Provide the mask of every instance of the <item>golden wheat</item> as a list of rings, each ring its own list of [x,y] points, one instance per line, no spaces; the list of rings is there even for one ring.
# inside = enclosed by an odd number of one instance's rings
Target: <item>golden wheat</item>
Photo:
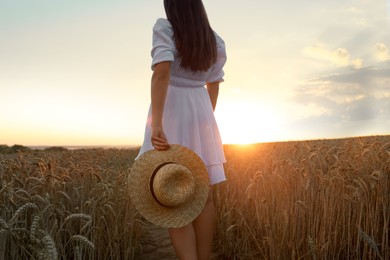
[[[14,154],[1,155],[0,166],[0,229],[0,259],[59,259],[68,258],[73,256],[77,259],[133,259],[138,245],[138,239],[140,232],[139,216],[130,202],[127,186],[127,173],[135,156],[137,151],[131,150],[109,150],[98,149],[87,150],[51,152],[41,151],[27,151]]]
[[[390,259],[389,233],[390,219],[390,136],[379,137],[355,138],[349,139],[260,144],[245,148],[229,146],[225,149],[228,162],[226,168],[228,181],[215,187],[214,195],[218,216],[216,250],[219,259],[299,259],[308,257],[318,259]]]
[[[390,136],[376,137],[261,144],[244,146],[225,146],[227,161],[225,167],[228,181],[218,185],[213,189],[217,215],[217,228],[214,259],[390,259]],[[145,224],[130,202],[127,187],[127,175],[138,150],[98,149],[70,151],[29,151],[0,155],[0,250],[0,259],[134,259],[140,246],[138,240]]]
[[[58,259],[58,255],[55,243],[50,235],[46,234],[43,238],[42,241],[45,249],[44,252],[44,258],[47,259]]]
[[[95,247],[93,243],[84,236],[80,235],[73,235],[71,238],[71,240],[75,241],[79,241],[81,245],[82,244],[86,246],[91,249],[95,249]]]

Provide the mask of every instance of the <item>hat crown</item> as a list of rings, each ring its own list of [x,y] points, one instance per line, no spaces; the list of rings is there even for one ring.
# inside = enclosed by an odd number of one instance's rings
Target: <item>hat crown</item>
[[[200,157],[193,151],[183,146],[175,144],[171,144],[169,150],[161,151],[155,149],[143,153],[139,158],[135,160],[128,177],[129,191],[132,202],[136,208],[146,219],[159,226],[171,228],[177,228],[186,225],[195,219],[199,215],[205,204],[209,193],[209,181],[206,167]],[[171,187],[165,185],[161,180],[165,179],[170,179],[165,174],[174,176]],[[167,183],[172,182],[168,180]]]
[[[161,205],[169,207],[177,207],[185,203],[193,196],[195,185],[195,181],[194,177],[189,169],[182,165],[175,163],[168,163],[170,164],[163,165],[156,173],[153,180],[152,186],[154,195],[156,199]]]

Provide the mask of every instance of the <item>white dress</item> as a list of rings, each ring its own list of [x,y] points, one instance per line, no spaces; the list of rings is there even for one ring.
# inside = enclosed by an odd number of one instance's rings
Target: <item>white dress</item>
[[[217,47],[218,53],[217,61],[208,71],[194,72],[190,70],[186,70],[180,66],[180,59],[178,56],[173,36],[173,30],[168,20],[159,18],[153,28],[152,69],[153,70],[155,64],[165,61],[171,61],[171,65],[170,80],[165,103],[163,117],[163,129],[169,143],[182,145],[196,152],[205,164],[208,170],[210,185],[215,184],[226,180],[223,165],[226,161],[224,154],[220,134],[216,122],[208,93],[205,87],[206,82],[222,82],[224,74],[223,67],[226,61],[226,54],[224,41],[216,34]],[[151,143],[151,108],[150,106],[147,120],[144,140],[137,158],[143,153],[154,148]]]

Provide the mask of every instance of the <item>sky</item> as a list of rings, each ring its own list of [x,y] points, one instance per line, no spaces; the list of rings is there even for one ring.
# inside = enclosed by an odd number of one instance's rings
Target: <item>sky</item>
[[[215,113],[223,143],[249,143],[346,137],[390,134],[390,0],[295,0],[285,1],[241,0],[203,0],[212,27],[225,41],[228,58],[225,68],[225,82],[221,84],[218,102]],[[47,145],[138,145],[142,143],[148,107],[150,103],[151,51],[152,28],[158,17],[165,17],[163,1],[149,0],[112,1],[92,0],[71,1],[67,0],[0,0],[0,144]]]

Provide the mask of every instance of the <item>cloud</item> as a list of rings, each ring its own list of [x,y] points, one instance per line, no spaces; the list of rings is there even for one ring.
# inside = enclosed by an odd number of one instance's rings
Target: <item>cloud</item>
[[[385,61],[390,60],[390,55],[389,50],[385,44],[383,43],[377,43],[375,46],[375,57],[380,61]]]
[[[388,132],[390,128],[390,62],[381,62],[374,66],[366,67],[356,70],[349,68],[340,68],[332,73],[326,75],[322,75],[308,80],[296,87],[294,92],[294,96],[291,101],[309,109],[314,107],[317,111],[323,111],[321,114],[311,115],[292,123],[290,129],[309,129],[318,133],[323,133],[322,136],[346,136],[367,134],[384,133]]]
[[[360,8],[354,7],[356,6],[351,6],[346,9],[346,16],[352,24],[357,26],[360,28],[365,28],[369,27],[370,23],[370,20],[367,19],[367,10],[364,10]]]
[[[349,6],[351,7],[348,7],[346,11],[347,13],[358,14],[362,13],[362,10],[361,10],[354,6]]]
[[[304,49],[303,53],[309,57],[329,62],[339,67],[345,67],[350,66],[356,69],[360,69],[363,65],[363,59],[359,58],[352,59],[350,54],[347,49],[343,48],[339,48],[332,50],[323,44],[319,43],[314,45],[313,45]]]

